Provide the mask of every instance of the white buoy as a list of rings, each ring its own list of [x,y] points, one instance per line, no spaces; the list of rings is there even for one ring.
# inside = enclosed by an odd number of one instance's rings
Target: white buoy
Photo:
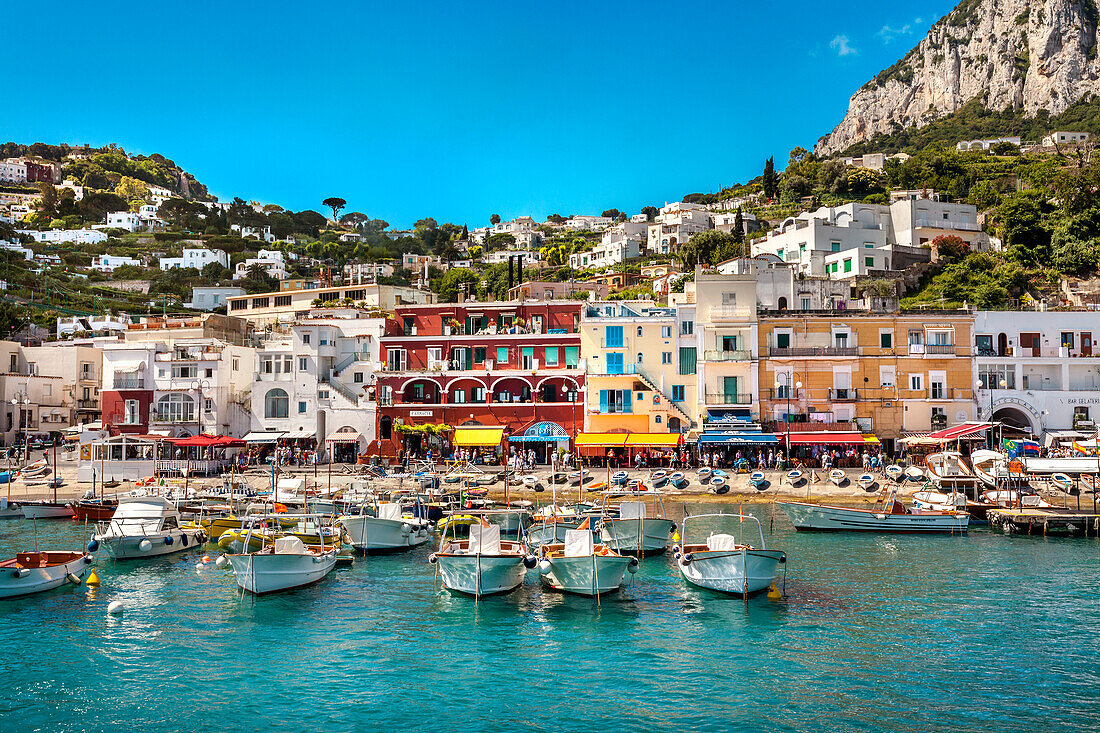
[[[205,564],[201,562],[198,562],[195,567],[196,571],[200,571],[204,569],[205,568]]]
[[[151,541],[148,539],[144,539],[139,542],[138,549],[142,552],[149,552],[152,547]]]
[[[111,602],[108,606],[108,614],[114,615],[118,615],[122,613],[124,609],[124,604],[120,601],[116,600]]]
[[[220,567],[224,566],[227,562],[226,556],[222,555],[217,558],[215,562],[216,566]]]

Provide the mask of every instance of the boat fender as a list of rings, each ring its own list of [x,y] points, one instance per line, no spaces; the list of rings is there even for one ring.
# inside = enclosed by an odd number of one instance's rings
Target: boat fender
[[[401,534],[407,537],[411,532],[411,526],[405,522],[401,527]]]
[[[539,572],[543,575],[547,575],[551,572],[552,566],[549,560],[543,558],[538,564],[538,568]]]
[[[675,532],[678,528],[678,526],[674,521],[671,525],[671,530]]]
[[[124,609],[123,603],[117,600],[111,602],[108,606],[107,610],[109,614],[114,615],[118,615],[122,613]]]
[[[627,569],[631,574],[636,573],[639,567],[639,562],[637,558],[632,557],[628,565]]]
[[[674,551],[674,560],[678,562],[682,559],[682,555],[679,551],[678,549]]]
[[[174,539],[171,535],[163,537],[165,546],[170,546],[174,544]]]
[[[17,568],[13,570],[12,575],[16,578],[22,577],[25,573],[24,569]]]
[[[94,558],[90,555],[85,554],[83,557],[85,564],[91,564],[94,560]]]
[[[526,555],[523,560],[524,567],[528,569],[534,569],[538,564],[538,559],[533,555]]]
[[[312,559],[315,564],[318,564],[322,562],[322,557],[318,556],[314,556]]]
[[[222,555],[215,560],[215,566],[221,567],[224,566],[227,562],[226,556]]]
[[[428,559],[428,563],[431,564],[435,564],[439,561],[437,557],[434,553],[429,555]]]
[[[685,566],[689,565],[693,559],[692,555],[690,553],[683,556],[681,560],[682,564]]]
[[[785,564],[787,560],[787,559],[784,553],[779,559],[779,563],[781,564]]]
[[[88,542],[87,546],[87,550],[89,553],[93,553],[97,551],[99,547],[99,542],[93,538]]]
[[[142,552],[149,552],[152,547],[152,543],[147,539],[142,539],[138,545],[138,550]]]
[[[184,547],[188,546],[189,543],[187,534],[185,533],[181,535],[181,542]]]
[[[74,585],[80,585],[82,581],[80,577],[76,574],[69,572],[66,577],[68,581]]]
[[[672,548],[673,553],[675,554],[679,553],[681,548],[679,544],[674,544]]]

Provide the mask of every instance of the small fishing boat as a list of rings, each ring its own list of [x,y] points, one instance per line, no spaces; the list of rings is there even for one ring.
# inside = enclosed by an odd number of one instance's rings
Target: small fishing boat
[[[536,550],[544,544],[564,542],[566,531],[576,529],[587,520],[591,523],[590,514],[596,508],[588,504],[563,507],[554,504],[542,507],[533,517],[533,524],[525,530],[525,538],[530,548]]]
[[[660,488],[667,484],[669,477],[669,473],[663,469],[651,472],[650,477],[650,485],[654,488]]]
[[[789,483],[793,486],[801,482],[805,479],[803,472],[799,469],[793,469],[786,472],[786,477]]]
[[[904,475],[904,468],[898,465],[891,465],[886,467],[885,472],[886,476],[891,480],[896,482],[901,480]]]
[[[997,451],[984,449],[972,451],[970,464],[975,475],[982,484],[995,489],[1000,481],[1008,480],[1007,460],[1003,454]]]
[[[673,548],[676,565],[686,581],[698,587],[729,593],[752,595],[768,589],[775,580],[779,565],[786,561],[785,552],[767,549],[759,520],[752,515],[704,514],[685,516],[683,524],[684,543]],[[720,523],[729,527],[730,533],[712,533],[705,538],[691,538],[699,532],[693,532],[704,520],[711,525]],[[744,542],[744,523],[755,523],[760,543],[755,547]],[[740,539],[735,535],[740,528]]]
[[[5,484],[19,477],[19,471],[16,470],[12,471],[4,470],[6,471],[0,471],[0,482]]]
[[[1067,493],[1070,493],[1074,488],[1073,480],[1067,475],[1063,473],[1055,473],[1050,477],[1050,482],[1052,487]]]
[[[705,467],[699,468],[696,472],[697,476],[702,483],[705,479],[709,478],[712,472],[712,469]]]
[[[1028,488],[1021,487],[1017,489],[986,490],[982,493],[982,497],[988,502],[999,507],[1006,508],[1050,508],[1052,505]]]
[[[23,512],[23,516],[28,519],[66,518],[70,518],[74,517],[74,511],[68,502],[44,501],[27,501],[22,503]]]
[[[557,472],[552,474],[550,478],[550,483],[557,485],[561,485],[567,483],[569,474],[564,472]]]
[[[918,466],[910,466],[903,471],[906,479],[912,482],[921,482],[925,479],[924,473]]]
[[[75,501],[70,504],[74,514],[74,518],[79,521],[89,521],[98,522],[110,520],[119,504],[114,500],[99,500],[89,499],[85,500]]]
[[[0,497],[0,520],[11,519],[20,519],[25,518],[21,504],[11,501],[5,497]]]
[[[965,511],[947,511],[925,510],[918,507],[908,509],[896,498],[897,490],[896,484],[879,505],[869,509],[814,504],[806,502],[780,502],[779,504],[797,530],[832,531],[861,531],[893,533],[966,533],[970,517]]]
[[[399,495],[394,494],[381,501],[376,499],[369,505],[361,504],[359,513],[342,515],[336,521],[346,532],[352,545],[357,549],[365,552],[404,549],[419,546],[429,540],[429,521],[411,508],[407,512],[401,502]]]
[[[978,480],[967,464],[966,460],[960,453],[953,451],[945,451],[931,454],[925,459],[929,480],[942,490],[973,491],[977,484]],[[922,473],[919,478],[914,478],[911,472],[915,467],[910,467],[906,472],[906,476],[912,480],[920,480],[924,478]]]
[[[727,472],[717,469],[712,469],[710,476],[713,478],[717,477],[722,478],[728,478]]]
[[[716,494],[725,494],[729,492],[730,488],[725,477],[713,477],[710,481],[710,491]]]
[[[533,475],[527,475],[521,478],[521,482],[524,488],[533,489],[539,482],[537,476]]]
[[[756,490],[764,490],[767,484],[766,477],[763,471],[753,471],[749,477],[749,482]]]
[[[590,483],[586,485],[586,491],[591,492],[600,492],[605,490],[608,486],[606,482],[595,481]]]
[[[631,491],[646,491],[647,487],[643,481],[639,479],[630,479],[627,483],[627,489]]]
[[[28,595],[56,588],[68,582],[75,584],[81,583],[88,572],[93,560],[91,555],[80,552],[53,551],[19,553],[13,558],[0,561],[0,598]]]
[[[484,476],[478,478],[474,480],[474,484],[478,486],[487,486],[491,485],[495,483],[499,480],[496,476]]]
[[[510,592],[521,585],[528,569],[533,569],[537,562],[536,556],[530,554],[522,541],[501,541],[501,525],[487,522],[485,515],[479,515],[480,521],[470,526],[467,540],[443,535],[438,551],[429,556],[428,562],[438,565],[443,586],[449,590],[477,597]]]
[[[449,474],[443,477],[443,481],[449,484],[458,483],[462,481],[464,477],[460,474]]]
[[[569,483],[575,486],[579,486],[591,473],[588,469],[582,469],[581,470],[572,472],[568,475]]]
[[[872,473],[861,473],[857,479],[857,485],[865,491],[869,492],[874,491],[876,480]]]
[[[675,523],[665,515],[662,498],[658,492],[646,492],[644,496],[636,492],[612,490],[604,492],[598,529],[601,542],[620,553],[652,555],[666,552],[670,536],[675,528]],[[645,498],[650,498],[650,507],[646,505]]]
[[[65,482],[63,478],[56,476],[47,482],[47,487],[53,489],[59,488],[65,485]]]
[[[672,487],[678,490],[684,490],[689,484],[689,478],[682,472],[674,472],[669,477],[669,482]]]
[[[226,556],[231,564],[238,585],[245,591],[260,595],[302,587],[318,582],[327,576],[336,565],[336,549],[330,546],[315,548],[308,547],[298,536],[278,537],[269,545],[258,551],[245,554],[231,554]]]
[[[127,559],[158,556],[179,552],[202,542],[204,535],[200,527],[183,527],[178,509],[164,499],[157,497],[128,497],[121,500],[109,523],[93,535],[88,547],[91,553],[103,546],[115,559]]]
[[[846,475],[844,471],[837,468],[829,471],[828,476],[828,481],[839,487],[840,485],[846,481]]]
[[[537,566],[544,584],[555,590],[592,597],[617,590],[621,587],[627,570],[636,571],[639,560],[620,554],[604,544],[594,544],[592,532],[583,524],[579,529],[566,531],[564,543],[544,544],[540,550],[540,559]]]
[[[627,471],[618,471],[611,475],[611,484],[614,486],[622,486],[626,484],[628,477]]]
[[[967,501],[965,495],[957,492],[947,493],[934,490],[926,490],[914,493],[912,497],[915,506],[922,510],[937,511],[966,511]]]

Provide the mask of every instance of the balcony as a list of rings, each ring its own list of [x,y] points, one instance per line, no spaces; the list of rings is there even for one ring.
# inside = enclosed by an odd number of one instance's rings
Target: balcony
[[[177,424],[194,424],[198,422],[197,417],[194,413],[184,414],[158,411],[154,410],[150,412],[150,422],[156,423]]]
[[[704,352],[704,361],[711,362],[743,362],[752,360],[752,355],[750,350],[709,350]]]
[[[711,405],[751,405],[753,401],[753,395],[749,393],[712,393],[708,392],[706,395],[706,404]]]
[[[967,231],[980,231],[980,227],[976,223],[970,222],[963,222],[947,220],[939,220],[923,218],[917,218],[915,222],[915,227],[920,228],[929,228],[946,230]]]
[[[784,386],[774,388],[760,389],[760,395],[761,399],[778,400],[787,400],[789,396],[791,401],[796,401],[802,399],[806,399],[808,395],[806,390],[800,390],[793,388],[788,388]]]
[[[949,355],[954,356],[956,353],[956,344],[927,344],[925,347],[925,353],[929,355]]]
[[[720,305],[718,306],[711,306],[708,310],[708,317],[711,322],[718,322],[736,320],[743,320],[747,318],[753,318],[755,315],[755,308],[751,309],[747,307],[726,305]]]
[[[98,400],[92,399],[88,399],[86,400],[82,399],[77,401],[77,409],[82,410],[92,410],[99,409],[99,404]]]
[[[832,401],[855,401],[859,399],[857,390],[853,388],[835,388],[829,390],[829,399]]]
[[[855,346],[804,346],[800,347],[770,347],[767,354],[772,357],[855,357],[859,355],[859,348]]]
[[[144,389],[144,377],[125,377],[115,376],[113,380],[113,389],[118,390],[137,390]]]

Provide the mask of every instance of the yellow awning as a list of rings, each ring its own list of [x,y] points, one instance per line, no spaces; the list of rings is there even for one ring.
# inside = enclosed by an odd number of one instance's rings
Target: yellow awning
[[[628,436],[626,442],[626,446],[643,447],[676,447],[679,443],[680,435],[677,433],[633,433]]]
[[[879,444],[880,440],[874,435],[868,434],[863,434],[862,436],[865,444]]]
[[[628,434],[624,433],[586,433],[582,432],[576,438],[575,445],[579,447],[583,446],[598,447],[616,447],[623,446],[627,440]]]
[[[457,427],[452,440],[452,445],[463,447],[476,447],[499,446],[503,436],[504,427]]]

